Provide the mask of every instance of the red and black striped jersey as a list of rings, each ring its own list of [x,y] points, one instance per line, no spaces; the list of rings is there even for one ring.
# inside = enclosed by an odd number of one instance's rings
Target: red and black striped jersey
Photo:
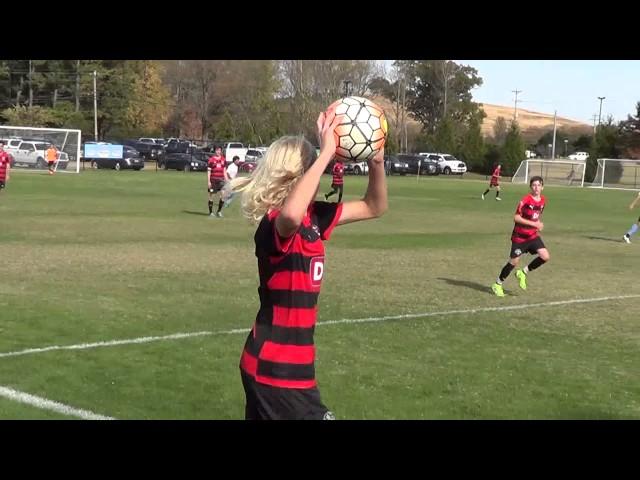
[[[224,174],[224,169],[226,165],[226,158],[222,155],[218,157],[214,156],[209,158],[207,164],[209,169],[211,169],[210,174],[210,179],[218,179],[223,180],[225,179]]]
[[[341,162],[336,162],[333,167],[332,171],[333,177],[332,184],[338,185],[342,185],[343,183],[344,171],[344,164]]]
[[[0,152],[0,181],[5,181],[6,179],[6,174],[8,166],[10,166],[10,158],[9,154],[5,151],[1,151],[3,152]]]
[[[546,201],[545,197],[541,195],[540,200],[536,201],[531,194],[526,194],[521,200],[518,205],[515,213],[530,221],[538,221],[540,218],[544,209]],[[511,240],[515,243],[524,243],[535,239],[538,235],[537,229],[532,227],[521,224],[516,222],[512,234]]]
[[[501,167],[499,166],[495,168],[492,174],[492,180],[498,180],[500,175],[501,169]]]
[[[246,341],[240,363],[240,368],[260,383],[283,388],[312,388],[316,386],[315,373],[315,348],[313,338],[317,314],[317,303],[324,271],[325,253],[323,241],[328,240],[341,215],[342,207],[341,203],[313,202],[309,207],[301,225],[297,232],[289,238],[280,237],[275,227],[275,221],[280,211],[272,211],[264,216],[254,236],[260,281],[259,289],[260,307],[253,327]]]

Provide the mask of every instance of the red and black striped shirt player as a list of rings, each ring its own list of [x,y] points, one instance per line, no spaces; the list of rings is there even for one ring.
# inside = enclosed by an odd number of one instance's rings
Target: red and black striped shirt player
[[[10,155],[4,150],[4,142],[0,141],[0,191],[5,188],[6,183],[9,178],[9,172],[11,165],[10,166],[11,159]]]
[[[214,155],[208,159],[207,166],[207,180],[208,202],[209,215],[213,218],[213,195],[217,193],[219,196],[218,209],[215,215],[218,217],[222,217],[221,210],[224,204],[222,197],[222,190],[228,177],[226,170],[226,160],[222,152],[221,147],[216,147]]]
[[[498,164],[493,171],[491,177],[489,186],[484,192],[481,197],[484,201],[486,193],[487,195],[491,188],[496,188],[496,200],[499,201],[501,200],[500,195],[500,186],[499,181],[501,174],[501,166],[502,165]]]
[[[315,357],[314,332],[317,315],[317,303],[325,267],[325,251],[323,241],[328,240],[341,215],[342,203],[313,202],[304,217],[301,226],[292,237],[285,239],[280,237],[274,224],[280,212],[275,209],[264,216],[255,234],[256,254],[258,259],[260,308],[253,327],[247,339],[240,363],[243,372],[261,385],[288,389],[292,389],[293,402],[300,404],[302,409],[295,412],[298,418],[322,418],[329,411],[321,402],[316,386],[314,361]],[[267,418],[289,418],[280,413],[282,409],[267,402],[260,406]]]
[[[342,200],[343,191],[344,183],[344,164],[341,158],[337,158],[335,163],[332,169],[332,183],[331,187],[332,189],[329,193],[325,194],[325,200],[328,200],[329,197],[336,193],[339,193],[338,200],[339,204]]]
[[[335,226],[380,216],[387,209],[387,192],[383,158],[384,152],[382,141],[374,158],[369,161],[369,184],[364,199],[342,203],[319,202],[314,200],[318,192],[321,176],[335,154],[336,147],[334,130],[345,119],[331,110],[318,118],[318,131],[322,148],[317,159],[314,147],[302,137],[282,137],[274,142],[250,177],[235,178],[231,183],[232,190],[243,192],[243,213],[259,225],[254,237],[258,266],[260,307],[242,353],[240,363],[241,376],[246,398],[245,419],[333,419],[333,413],[322,403],[316,380],[314,334],[318,312],[318,298],[327,263],[323,241],[330,239]]]
[[[521,289],[526,290],[527,286],[527,275],[551,259],[549,253],[539,234],[544,228],[541,218],[546,204],[546,199],[542,194],[544,183],[542,177],[534,176],[530,181],[531,192],[523,197],[518,204],[514,217],[515,224],[512,232],[510,258],[501,271],[496,282],[492,286],[492,291],[499,297],[505,296],[502,284],[514,268],[518,266],[522,254],[527,253],[538,256],[522,269],[515,271]]]

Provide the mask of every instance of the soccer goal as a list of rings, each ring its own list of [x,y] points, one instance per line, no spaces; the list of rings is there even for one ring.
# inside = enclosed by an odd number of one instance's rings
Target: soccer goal
[[[584,186],[585,170],[585,161],[555,160],[542,160],[528,159],[522,161],[512,178],[512,183],[528,183],[531,177],[536,176],[542,176],[545,185],[553,185],[576,186],[580,187]]]
[[[1,125],[0,130],[0,140],[4,141],[6,151],[13,156],[15,166],[27,169],[41,170],[48,170],[46,151],[52,143],[58,151],[54,167],[56,171],[72,172],[79,173],[80,169],[81,141],[81,130],[14,126],[13,126]]]
[[[592,187],[614,189],[624,189],[633,190],[640,189],[640,160],[624,159],[597,159],[597,171],[591,186]]]

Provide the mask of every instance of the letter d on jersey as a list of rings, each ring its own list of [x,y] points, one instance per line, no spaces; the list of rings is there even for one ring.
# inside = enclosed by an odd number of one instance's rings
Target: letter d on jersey
[[[320,287],[324,271],[324,257],[322,256],[320,257],[315,257],[311,259],[310,266],[310,270],[311,282],[312,286],[316,287]]]

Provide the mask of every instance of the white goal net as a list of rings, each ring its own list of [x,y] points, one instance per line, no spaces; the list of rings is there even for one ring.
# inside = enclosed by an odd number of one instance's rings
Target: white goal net
[[[553,185],[576,186],[580,187],[584,186],[585,169],[586,165],[584,161],[554,160],[540,160],[528,159],[521,162],[516,172],[512,178],[512,183],[522,183],[527,184],[533,176],[542,176],[545,185]]]
[[[640,160],[624,159],[597,159],[597,171],[591,186],[593,187],[619,189],[629,189],[633,190],[640,189]]]
[[[50,145],[54,145],[58,151],[54,165],[54,169],[59,172],[80,172],[81,140],[81,130],[46,128],[1,125],[0,130],[0,140],[4,141],[6,151],[13,157],[14,167],[35,170],[48,170],[48,165],[46,152]]]

